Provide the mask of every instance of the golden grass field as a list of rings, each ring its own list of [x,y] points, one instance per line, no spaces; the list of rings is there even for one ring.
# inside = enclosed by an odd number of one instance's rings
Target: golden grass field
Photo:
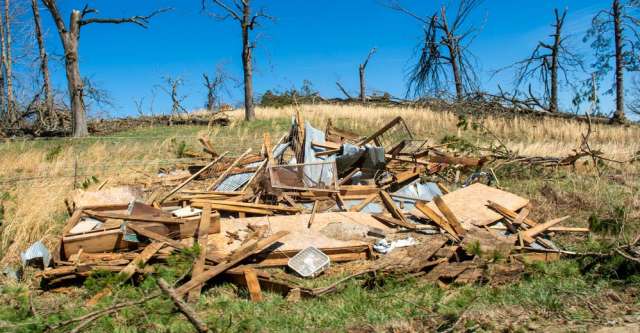
[[[16,262],[19,258],[18,254],[34,241],[42,240],[49,245],[54,243],[65,217],[64,201],[73,191],[73,184],[94,177],[100,179],[88,188],[94,188],[107,179],[107,186],[143,182],[157,173],[159,167],[169,167],[186,160],[178,160],[175,151],[176,142],[184,141],[191,150],[198,150],[197,135],[207,135],[220,151],[229,150],[236,153],[249,146],[259,148],[265,131],[270,132],[275,140],[287,131],[292,114],[297,110],[301,110],[304,119],[323,129],[328,119],[339,126],[361,134],[370,133],[398,115],[402,116],[416,136],[437,142],[447,135],[462,136],[480,145],[487,142],[489,138],[456,128],[457,118],[453,113],[432,111],[427,109],[321,105],[307,105],[299,107],[271,108],[257,108],[257,122],[248,124],[242,121],[242,109],[228,112],[233,120],[230,126],[212,128],[188,126],[171,128],[163,126],[138,129],[101,138],[22,141],[6,141],[0,145],[0,191],[4,211],[0,240],[0,255],[2,264]],[[511,149],[522,155],[564,157],[578,147],[587,127],[586,123],[552,118],[537,119],[523,118],[506,119],[489,115],[483,121],[484,126],[496,135]],[[636,126],[594,125],[590,141],[592,148],[604,151],[607,157],[623,160],[628,159],[640,150],[640,129]]]

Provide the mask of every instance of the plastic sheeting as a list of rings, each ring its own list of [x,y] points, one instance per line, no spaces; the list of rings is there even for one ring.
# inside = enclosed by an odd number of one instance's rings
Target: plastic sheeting
[[[325,133],[313,127],[307,122],[305,122],[305,142],[304,146],[305,152],[304,156],[305,158],[304,164],[308,164],[310,165],[304,167],[304,176],[308,179],[316,183],[330,184],[333,183],[336,177],[330,169],[326,168],[323,164],[310,164],[310,163],[330,162],[335,161],[335,155],[317,157],[314,155],[318,152],[324,151],[324,149],[317,149],[312,146],[312,142],[325,142]]]
[[[385,164],[386,164],[384,148],[367,145],[363,147],[356,146],[345,142],[342,146],[340,155],[336,159],[337,168],[339,172],[342,172],[353,166],[364,157],[361,167],[362,173],[358,178],[366,179],[374,177],[378,170],[384,170]]]
[[[30,265],[42,266],[42,268],[48,267],[50,263],[51,259],[51,255],[49,251],[46,247],[41,241],[37,241],[30,246],[25,252],[21,253],[21,260],[23,265]]]

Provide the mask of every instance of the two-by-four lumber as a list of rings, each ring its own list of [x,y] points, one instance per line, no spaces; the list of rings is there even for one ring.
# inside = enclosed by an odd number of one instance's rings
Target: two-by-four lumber
[[[314,221],[316,215],[318,204],[318,200],[315,200],[313,203],[312,209],[308,222],[308,228],[312,228],[311,227]]]
[[[181,296],[185,294],[194,288],[203,284],[209,280],[238,264],[245,259],[256,253],[258,253],[269,247],[288,234],[288,231],[279,231],[271,236],[263,239],[246,244],[229,256],[227,260],[215,266],[211,270],[206,270],[201,274],[192,278],[190,281],[179,287],[176,291],[177,294]]]
[[[376,199],[379,195],[377,192],[370,195],[363,200],[358,204],[352,207],[351,207],[350,211],[353,212],[358,212],[360,211],[370,203]]]
[[[387,191],[380,191],[379,193],[382,200],[382,201],[387,209],[391,214],[394,218],[401,220],[402,222],[406,224],[410,224],[410,223],[406,218],[403,213],[395,204],[395,203]]]
[[[532,237],[534,237],[539,234],[543,232],[548,230],[550,228],[569,218],[571,216],[565,216],[563,217],[554,219],[537,225],[523,232],[523,236]],[[527,241],[526,237],[524,241]]]
[[[233,168],[235,168],[242,160],[245,157],[250,153],[252,149],[250,148],[249,148],[235,160],[232,163],[229,167],[229,168],[224,171],[207,189],[208,190],[212,190],[216,188],[221,182],[225,180],[227,176]]]
[[[159,201],[160,204],[177,192],[201,174],[220,161],[228,152],[228,151],[223,153],[214,160],[206,165],[177,186],[173,189]]]
[[[262,294],[260,284],[255,270],[251,268],[244,268],[244,276],[247,287],[251,301],[258,302],[262,301]]]
[[[120,271],[122,277],[121,283],[125,282],[135,273],[137,268],[144,264],[166,244],[163,242],[153,242],[148,245],[130,262]]]
[[[203,206],[201,217],[197,232],[197,241],[200,251],[198,256],[195,260],[192,269],[192,276],[196,276],[202,273],[204,270],[205,259],[207,254],[208,242],[208,233],[211,221],[211,209],[210,205],[205,203]],[[189,292],[188,299],[189,302],[195,302],[200,296],[201,286],[197,286]]]
[[[422,213],[428,218],[441,228],[452,236],[456,241],[460,241],[460,237],[451,225],[447,221],[447,220],[443,218],[438,214],[430,208],[422,201],[417,201],[415,205],[416,209]]]
[[[218,204],[221,205],[225,205],[245,207],[262,209],[274,211],[296,213],[301,211],[301,208],[296,208],[288,207],[280,205],[258,204],[245,202],[240,202],[224,200],[199,199],[194,199],[192,203],[208,203],[212,205]]]
[[[382,214],[373,214],[372,216],[377,219],[384,223],[389,224],[396,226],[402,227],[413,230],[417,229],[417,225],[414,224],[409,222],[405,222],[401,220],[394,218],[389,217]]]
[[[246,207],[242,206],[225,204],[215,204],[209,202],[211,208],[219,211],[238,212],[248,213],[252,214],[261,215],[274,215],[274,212],[271,210],[259,208]],[[203,201],[195,201],[190,205],[193,207],[202,207],[204,203]]]
[[[489,201],[488,202],[487,206],[493,209],[497,212],[505,217],[510,219],[513,221],[517,220],[519,214],[495,202]],[[532,227],[537,225],[538,223],[529,218],[525,216],[522,220],[522,223],[526,224]]]
[[[88,215],[93,217],[111,219],[115,219],[131,221],[146,222],[154,222],[166,224],[182,224],[187,221],[168,217],[154,216],[141,216],[121,214],[117,213],[105,212],[101,212],[88,210],[83,211]]]
[[[460,222],[455,215],[446,204],[443,199],[439,196],[434,196],[433,199],[434,202],[440,211],[458,235],[464,235],[465,231]]]
[[[161,290],[169,296],[174,303],[178,308],[187,318],[194,326],[198,332],[209,332],[209,330],[205,323],[202,322],[197,316],[194,310],[189,307],[181,298],[171,286],[162,278],[158,278],[157,283]]]

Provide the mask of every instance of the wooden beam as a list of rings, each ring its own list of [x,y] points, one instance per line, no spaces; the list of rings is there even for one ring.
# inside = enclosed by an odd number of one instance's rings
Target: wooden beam
[[[209,280],[231,268],[252,255],[260,252],[269,247],[288,234],[288,231],[281,231],[267,238],[252,242],[243,246],[236,251],[223,262],[197,276],[193,277],[190,281],[179,287],[176,291],[177,295],[184,295],[192,289],[203,284]]]
[[[401,220],[403,223],[408,224],[410,223],[406,218],[403,213],[395,204],[395,203],[389,194],[385,191],[380,191],[379,193],[383,203],[394,218]]]
[[[177,192],[201,174],[220,161],[228,152],[228,151],[223,153],[214,160],[206,165],[202,168],[192,175],[187,179],[178,185],[173,189],[159,201],[160,204]]]
[[[211,207],[208,203],[203,205],[202,213],[197,233],[197,241],[200,251],[198,256],[195,260],[192,269],[192,276],[196,276],[200,274],[204,271],[204,266],[207,253],[208,241],[208,233],[211,221]],[[188,302],[196,302],[200,296],[201,286],[197,286],[190,291],[188,297]]]
[[[523,232],[523,236],[528,237],[534,237],[539,234],[546,231],[550,228],[569,218],[571,216],[565,216],[560,218],[559,218],[548,221],[537,225]],[[526,237],[524,241],[527,241]]]
[[[449,208],[444,201],[440,196],[434,196],[433,199],[434,202],[440,211],[458,235],[463,235],[465,232],[465,230],[453,212]]]
[[[313,203],[312,209],[308,222],[308,228],[311,228],[312,225],[316,215],[318,204],[318,200],[315,200]]]
[[[245,282],[246,282],[250,297],[251,301],[255,302],[259,302],[263,300],[261,289],[256,272],[251,268],[245,268],[244,273]]]
[[[376,199],[379,195],[379,193],[376,193],[372,194],[367,197],[358,204],[355,206],[351,207],[350,211],[353,212],[358,212],[360,211],[370,203]]]
[[[135,273],[137,268],[143,265],[165,245],[165,243],[156,241],[148,245],[130,262],[119,272],[122,276],[121,284],[125,282]]]
[[[235,205],[219,204],[208,203],[211,207],[213,209],[220,211],[237,212],[241,212],[259,215],[274,215],[274,211],[265,209],[239,206]],[[193,207],[202,207],[205,203],[201,201],[195,202],[191,202]]]
[[[518,213],[515,212],[495,202],[489,201],[488,202],[487,206],[507,218],[511,219],[512,221],[516,219],[518,217]],[[534,221],[527,217],[525,217],[522,221],[523,223],[528,225],[532,227],[537,225],[538,223]]]
[[[416,209],[424,214],[428,218],[441,228],[448,233],[458,241],[460,241],[460,237],[451,225],[447,221],[447,220],[443,218],[438,214],[430,208],[422,201],[417,201],[415,205]]]
[[[393,218],[380,214],[374,214],[370,216],[372,216],[377,219],[384,223],[389,224],[396,226],[403,227],[408,229],[415,230],[418,228],[415,224],[409,222],[405,222],[398,219]]]
[[[115,213],[105,212],[101,212],[89,210],[83,211],[88,215],[93,217],[109,219],[115,219],[131,221],[142,222],[153,222],[167,224],[182,224],[187,221],[167,217],[155,216],[142,216],[130,215]]]
[[[243,202],[239,202],[224,200],[197,199],[194,199],[193,202],[196,203],[208,203],[212,205],[218,204],[221,205],[226,205],[244,207],[263,209],[267,210],[285,212],[289,212],[296,213],[302,211],[298,208],[293,208],[280,205],[259,204]]]

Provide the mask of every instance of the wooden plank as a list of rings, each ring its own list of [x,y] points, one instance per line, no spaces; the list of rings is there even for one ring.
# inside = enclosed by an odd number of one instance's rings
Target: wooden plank
[[[507,208],[497,203],[492,201],[488,201],[487,206],[493,209],[497,212],[502,215],[506,218],[510,219],[515,223],[518,218],[519,214],[514,211]],[[537,225],[538,223],[527,217],[529,210],[523,207],[521,211],[524,217],[522,219],[522,223],[526,224],[532,227]]]
[[[525,237],[525,241],[527,241],[526,237],[534,237],[539,234],[546,231],[551,227],[564,221],[570,217],[571,216],[565,216],[563,217],[554,219],[537,225],[527,230],[522,233]]]
[[[76,210],[67,221],[64,227],[63,226],[62,234],[63,236],[68,234],[71,229],[79,222],[82,216],[83,212],[82,210]]]
[[[530,211],[527,207],[523,207],[516,217],[513,221],[512,223],[517,226],[521,225],[529,215]]]
[[[259,302],[263,300],[262,295],[260,284],[256,273],[253,269],[249,268],[245,268],[244,273],[244,277],[246,282],[250,297],[251,301],[255,302]]]
[[[221,160],[228,152],[228,151],[222,154],[216,158],[216,159],[209,163],[192,175],[187,179],[178,185],[173,189],[159,201],[160,204],[177,192],[201,174],[206,171]]]
[[[208,203],[214,205],[214,204],[235,206],[262,209],[274,211],[287,212],[296,213],[302,210],[298,208],[293,208],[280,205],[259,204],[244,202],[239,202],[224,200],[197,199],[193,199],[193,203]]]
[[[137,268],[143,265],[166,244],[163,242],[153,242],[148,245],[126,266],[120,271],[122,278],[121,283],[126,282],[135,273]]]
[[[178,295],[183,295],[192,289],[203,284],[214,277],[238,264],[245,259],[256,253],[258,253],[269,247],[288,234],[288,231],[281,231],[267,238],[256,241],[246,244],[235,252],[225,261],[208,270],[197,276],[192,277],[190,281],[179,287],[176,291]]]
[[[385,191],[380,191],[379,193],[383,203],[394,218],[401,220],[401,221],[406,224],[410,224],[406,218],[403,213],[395,204],[395,203],[389,194]]]
[[[232,163],[207,189],[208,190],[212,190],[222,182],[227,176],[231,171],[234,168],[240,163],[240,161],[250,153],[252,149],[250,148],[249,148],[235,160]]]
[[[433,200],[441,213],[443,213],[447,221],[452,227],[458,235],[464,235],[465,231],[460,222],[453,212],[451,211],[447,205],[440,196],[433,196]]]
[[[341,145],[342,144],[332,142],[328,142],[326,141],[322,143],[314,141],[312,141],[311,145],[319,148],[330,149],[340,149]]]
[[[153,222],[167,224],[182,224],[186,221],[178,219],[166,217],[152,216],[141,216],[121,214],[117,213],[105,212],[101,212],[89,210],[83,211],[88,215],[93,217],[107,219],[117,219],[129,221],[144,222]]]
[[[355,206],[354,206],[349,210],[352,212],[358,212],[362,210],[365,207],[379,196],[379,193],[377,192],[373,194],[372,194],[367,197],[361,202]]]
[[[274,212],[270,210],[255,208],[232,205],[212,204],[210,202],[211,208],[220,211],[237,212],[241,212],[259,215],[274,215]],[[195,207],[201,208],[204,204],[203,202],[193,202],[191,206]]]
[[[548,232],[557,232],[576,233],[586,233],[590,232],[590,228],[580,227],[565,227],[559,226],[561,227],[551,227],[546,230]],[[495,225],[488,228],[498,230],[506,230],[506,227],[502,226]]]
[[[418,210],[437,225],[441,228],[448,233],[458,241],[460,241],[460,237],[447,221],[430,208],[425,203],[421,201],[417,201],[415,205],[416,209]]]
[[[338,181],[338,185],[341,186],[347,182],[351,180],[351,179],[356,173],[360,171],[360,168],[355,168],[342,178]]]
[[[191,274],[194,276],[201,274],[204,270],[204,266],[207,253],[208,241],[208,233],[211,221],[211,206],[205,203],[202,210],[202,214],[198,229],[197,241],[200,251],[198,257],[195,259]],[[188,302],[196,302],[200,296],[201,286],[197,286],[190,291],[188,297]]]
[[[317,211],[318,204],[318,200],[315,200],[313,203],[311,214],[309,218],[307,227],[310,228],[311,228],[312,225]]]
[[[384,223],[389,224],[396,226],[403,227],[408,229],[415,230],[418,228],[415,224],[408,222],[401,221],[401,220],[389,217],[382,214],[372,214],[373,217],[379,220]]]

